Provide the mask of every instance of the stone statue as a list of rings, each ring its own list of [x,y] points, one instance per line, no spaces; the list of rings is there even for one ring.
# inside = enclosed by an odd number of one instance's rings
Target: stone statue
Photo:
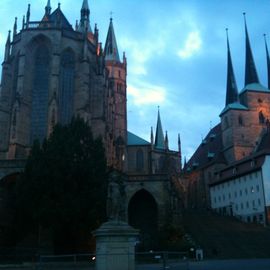
[[[126,221],[126,194],[122,176],[118,172],[114,171],[115,172],[112,172],[109,178],[108,190],[107,205],[107,216],[109,220],[114,221]]]

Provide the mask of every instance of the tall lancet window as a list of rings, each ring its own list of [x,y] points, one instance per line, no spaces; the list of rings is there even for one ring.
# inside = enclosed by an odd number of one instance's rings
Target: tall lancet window
[[[42,45],[37,48],[35,53],[34,74],[33,86],[32,95],[32,105],[31,138],[31,142],[38,139],[41,143],[47,134],[48,107],[48,99],[49,77],[49,72],[50,56],[49,51],[47,47]]]
[[[73,102],[74,86],[75,64],[75,57],[73,52],[69,50],[65,50],[67,51],[64,51],[61,57],[61,69],[60,82],[59,103],[59,117],[60,123],[64,125],[69,123],[72,117],[73,111]]]

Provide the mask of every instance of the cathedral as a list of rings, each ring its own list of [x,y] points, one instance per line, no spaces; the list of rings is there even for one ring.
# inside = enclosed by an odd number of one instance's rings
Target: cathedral
[[[83,0],[80,12],[80,19],[73,28],[63,13],[60,5],[53,11],[49,0],[48,0],[43,17],[38,21],[31,21],[31,8],[30,3],[19,30],[16,17],[13,28],[13,32],[9,31],[5,47],[0,95],[0,195],[5,192],[3,187],[13,175],[22,171],[26,160],[34,140],[42,141],[49,136],[56,124],[67,125],[74,116],[81,116],[91,127],[95,137],[102,136],[108,167],[113,168],[125,175],[126,207],[126,215],[130,224],[142,230],[148,228],[146,216],[150,213],[153,217],[153,227],[159,228],[171,213],[178,219],[181,200],[177,192],[177,181],[171,178],[181,172],[181,144],[179,135],[178,142],[178,151],[169,150],[169,143],[168,134],[163,132],[160,113],[158,110],[156,130],[150,129],[149,142],[132,133],[127,130],[127,60],[125,53],[120,57],[112,18],[110,19],[105,46],[99,41],[99,31],[96,24],[93,28],[90,22],[90,8],[87,0]],[[148,229],[146,233],[153,233]]]

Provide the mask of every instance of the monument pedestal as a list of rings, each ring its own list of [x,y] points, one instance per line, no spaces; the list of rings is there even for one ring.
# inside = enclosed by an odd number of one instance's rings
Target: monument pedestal
[[[96,270],[135,270],[135,246],[139,231],[129,226],[127,223],[119,221],[110,221],[103,224],[100,228],[96,230],[93,234],[96,238]]]

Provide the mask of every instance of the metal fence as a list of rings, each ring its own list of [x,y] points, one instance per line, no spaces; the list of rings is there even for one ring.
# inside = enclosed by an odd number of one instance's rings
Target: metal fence
[[[18,269],[33,270],[33,269],[40,270],[45,270],[49,269],[54,270],[77,269],[83,270],[86,269],[91,270],[95,270],[96,257],[95,254],[73,254],[69,255],[48,255],[23,257],[28,260],[24,261],[22,256],[17,256],[16,260],[9,261],[5,260],[5,262],[9,264],[9,269],[12,269],[12,264],[14,267],[14,269]],[[184,252],[170,252],[162,251],[158,252],[151,251],[147,252],[139,252],[135,253],[135,270],[163,270],[167,269],[188,270],[189,268],[189,261],[188,254]],[[111,254],[111,256],[115,256],[115,259],[117,259],[123,255],[129,255],[127,254]],[[8,257],[10,260],[11,258],[9,255]],[[0,263],[4,264],[2,260]]]

